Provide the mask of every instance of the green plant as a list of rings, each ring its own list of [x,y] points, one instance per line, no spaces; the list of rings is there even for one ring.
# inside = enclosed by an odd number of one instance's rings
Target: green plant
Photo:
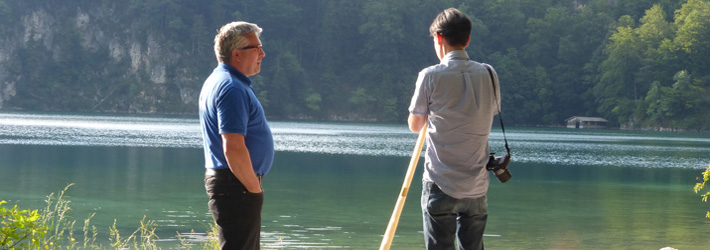
[[[84,222],[83,233],[84,231],[83,249],[88,249],[97,248],[100,246],[97,246],[95,242],[98,234],[98,232],[95,226],[90,226],[90,221],[96,213],[92,213]]]
[[[697,193],[701,191],[706,187],[706,183],[709,181],[710,177],[710,164],[707,169],[703,172],[702,173],[702,182],[697,182],[694,188],[695,193]],[[703,194],[701,194],[701,198],[703,202],[707,202],[707,201],[710,196],[710,190],[709,190]],[[706,218],[710,218],[710,210],[706,212]]]
[[[56,246],[61,246],[66,245],[68,249],[74,249],[76,242],[75,238],[73,236],[75,220],[71,220],[66,213],[71,210],[69,205],[71,201],[63,198],[67,189],[75,184],[73,183],[69,184],[55,196],[54,192],[49,195],[45,201],[47,205],[42,212],[39,220],[38,221],[47,228],[48,233],[38,239],[39,247],[43,246],[53,248]]]
[[[110,246],[106,247],[96,243],[98,232],[97,228],[89,223],[95,214],[91,214],[84,221],[83,230],[83,242],[78,242],[74,236],[76,221],[67,214],[72,208],[68,205],[72,202],[65,197],[65,193],[73,184],[69,184],[56,195],[52,192],[45,201],[46,206],[41,213],[36,210],[20,210],[17,205],[10,209],[3,207],[6,201],[0,201],[0,249],[4,250],[17,249],[143,249],[148,250],[161,249],[157,244],[158,237],[155,232],[158,225],[144,216],[140,222],[140,226],[127,237],[122,237],[118,229],[116,219],[109,229]],[[218,234],[218,227],[214,222],[207,226],[206,240],[201,241],[200,249],[219,249]],[[193,244],[178,235],[181,249],[191,249]]]
[[[187,250],[191,250],[194,244],[188,239],[183,237],[183,236],[180,232],[176,232],[177,234],[177,236],[181,246],[182,246],[182,249]],[[195,231],[193,230],[189,233],[191,234],[195,234]]]
[[[12,209],[7,209],[1,205],[8,202],[3,199],[0,203],[0,249],[25,249],[29,248],[37,243],[39,239],[42,239],[46,231],[46,227],[39,221],[40,215],[37,210],[20,210],[16,204]]]
[[[220,249],[219,238],[218,239],[219,233],[219,228],[216,222],[213,222],[209,228],[207,229],[209,230],[207,234],[207,240],[203,242],[203,249]]]
[[[219,230],[217,224],[213,220],[212,224],[206,225],[207,232],[204,240],[200,240],[201,244],[201,249],[211,249],[216,250],[221,248],[219,242],[218,238]],[[190,250],[195,245],[193,241],[183,237],[184,236],[177,231],[177,235],[179,242],[180,240],[180,245],[181,249]],[[190,234],[196,234],[193,229]]]
[[[157,225],[154,221],[150,220],[146,220],[145,215],[140,222],[141,226],[132,233],[131,235],[124,239],[122,239],[116,225],[116,220],[114,220],[114,224],[110,228],[110,241],[114,243],[112,243],[112,247],[116,249],[161,249],[156,245],[156,241],[158,238],[155,232]]]

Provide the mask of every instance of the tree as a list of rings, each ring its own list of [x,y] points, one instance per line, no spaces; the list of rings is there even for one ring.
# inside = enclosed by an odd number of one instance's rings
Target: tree
[[[371,94],[367,92],[365,88],[357,87],[351,94],[348,101],[354,108],[354,112],[351,114],[358,115],[363,117],[372,119],[371,114],[370,116],[369,111],[372,107],[372,103],[376,100]]]
[[[1,41],[0,89],[4,89],[3,107],[10,109],[156,113],[193,113],[200,86],[207,74],[216,64],[212,49],[212,40],[216,30],[227,22],[242,20],[258,24],[265,29],[262,38],[266,54],[261,73],[253,77],[254,88],[269,116],[282,119],[345,119],[392,122],[404,121],[418,71],[437,62],[427,28],[437,13],[449,7],[455,7],[467,14],[473,22],[471,43],[467,50],[472,60],[492,64],[499,72],[503,93],[502,105],[511,124],[548,125],[561,123],[564,118],[575,115],[602,116],[617,123],[641,126],[669,126],[691,129],[707,128],[703,122],[708,120],[702,107],[709,97],[696,95],[691,109],[675,102],[685,93],[676,83],[701,93],[710,87],[710,11],[709,0],[636,0],[618,1],[596,0],[575,1],[555,0],[474,0],[463,3],[456,0],[401,0],[379,1],[312,0],[296,1],[157,0],[139,1],[80,0],[59,5],[39,0],[12,1],[0,0],[0,29],[7,38]],[[27,30],[27,22],[42,18],[43,28]],[[77,28],[76,16],[89,16],[88,27]],[[688,81],[673,78],[683,70]],[[672,107],[673,115],[661,110]]]
[[[269,77],[264,77],[263,89],[269,93],[269,97],[266,101],[268,102],[269,111],[278,116],[289,117],[296,117],[305,114],[306,108],[304,104],[307,96],[308,86],[307,86],[305,73],[295,55],[289,51],[285,51],[276,58],[275,62],[273,75]]]
[[[431,47],[421,48],[421,44],[427,44],[428,25],[436,14],[432,12],[431,19],[423,19],[424,9],[415,6],[419,4],[408,1],[397,0],[399,1],[372,1],[365,4],[362,11],[362,19],[366,20],[359,28],[359,32],[364,38],[363,45],[359,52],[363,59],[360,69],[361,79],[357,81],[358,87],[351,92],[357,94],[366,89],[374,100],[370,102],[365,102],[366,106],[357,107],[357,110],[365,109],[363,115],[368,117],[365,119],[379,118],[386,121],[401,121],[405,119],[406,113],[382,108],[396,106],[402,110],[406,109],[418,71],[423,68],[422,59],[431,54]],[[392,11],[410,9],[398,15],[392,15]],[[356,99],[361,99],[360,97],[352,96]]]
[[[616,30],[610,38],[610,42],[606,48],[607,58],[600,64],[601,77],[594,89],[594,93],[600,105],[598,109],[599,112],[608,116],[617,118],[617,121],[621,123],[627,122],[631,117],[633,108],[629,109],[629,104],[636,106],[633,103],[640,99],[641,93],[645,93],[634,79],[634,73],[637,72],[641,65],[643,50],[641,47],[640,39],[634,34],[633,21],[630,16],[624,16],[618,20],[621,25]]]
[[[688,0],[686,4],[676,12],[675,21],[677,28],[677,32],[673,42],[677,48],[685,52],[685,58],[682,65],[692,73],[696,73],[710,74],[710,46],[710,1],[702,0]]]
[[[705,40],[709,37],[710,21],[710,5],[707,1],[693,0],[685,4],[676,13],[674,23],[669,23],[665,17],[665,12],[660,5],[655,5],[646,11],[644,16],[639,19],[640,25],[636,28],[632,18],[626,15],[618,20],[619,26],[611,36],[606,49],[606,58],[600,65],[600,78],[593,90],[600,107],[598,112],[616,117],[620,123],[630,122],[636,125],[670,127],[683,129],[705,127],[701,122],[707,120],[701,105],[708,102],[703,94],[708,84],[705,76],[708,75],[707,64],[707,57],[701,58],[704,53],[710,52],[710,44]],[[675,83],[671,84],[667,83],[672,79]],[[641,93],[646,93],[644,98]]]
[[[665,13],[660,5],[654,5],[652,8],[646,11],[646,15],[639,20],[641,24],[635,31],[639,41],[643,55],[642,56],[642,64],[634,80],[640,85],[645,83],[649,83],[659,79],[667,79],[680,69],[673,67],[669,67],[668,63],[663,60],[663,55],[662,44],[669,41],[675,35],[675,31],[671,23],[666,20]]]

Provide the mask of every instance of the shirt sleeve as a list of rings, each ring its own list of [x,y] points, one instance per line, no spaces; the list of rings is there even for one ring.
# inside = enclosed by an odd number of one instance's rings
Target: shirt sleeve
[[[409,107],[409,112],[415,115],[424,116],[428,115],[429,111],[429,96],[428,83],[427,85],[428,80],[428,76],[424,72],[420,72],[417,79],[416,84],[415,90]]]
[[[249,114],[249,95],[244,91],[232,87],[225,90],[217,103],[217,108],[219,128],[219,133],[238,133],[246,136]]]

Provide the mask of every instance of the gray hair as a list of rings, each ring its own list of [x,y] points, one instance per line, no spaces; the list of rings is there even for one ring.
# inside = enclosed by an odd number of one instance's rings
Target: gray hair
[[[220,28],[218,33],[214,39],[214,49],[217,60],[222,63],[228,62],[231,57],[231,52],[236,49],[247,46],[248,42],[245,36],[254,32],[258,38],[263,30],[255,24],[241,21],[239,22],[232,22],[225,25]]]

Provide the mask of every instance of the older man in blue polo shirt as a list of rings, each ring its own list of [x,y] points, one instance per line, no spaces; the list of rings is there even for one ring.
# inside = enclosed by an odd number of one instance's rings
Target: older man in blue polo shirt
[[[254,92],[249,77],[259,73],[262,59],[265,55],[259,37],[262,29],[255,24],[244,22],[233,22],[223,26],[216,35],[214,49],[219,64],[204,82],[199,99],[199,111],[204,143],[205,169],[205,186],[209,199],[209,207],[219,228],[219,241],[222,249],[259,249],[261,220],[261,212],[264,198],[261,183],[262,177],[268,173],[272,165],[274,156],[274,147],[273,138],[262,107]]]

